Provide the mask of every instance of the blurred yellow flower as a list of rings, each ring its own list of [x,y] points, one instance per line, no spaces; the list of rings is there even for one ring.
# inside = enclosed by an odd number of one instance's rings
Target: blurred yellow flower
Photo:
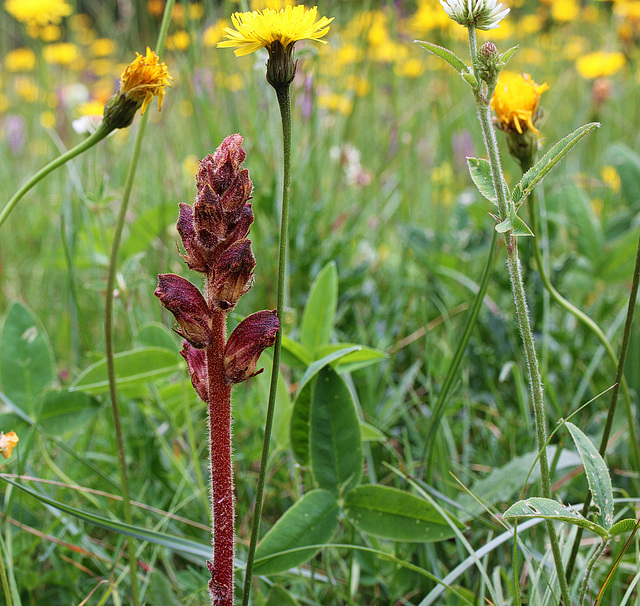
[[[322,17],[318,20],[317,7],[306,9],[303,4],[294,7],[288,6],[282,10],[266,9],[259,11],[232,14],[232,24],[237,29],[225,28],[225,34],[228,39],[218,43],[217,47],[238,48],[233,52],[237,56],[244,56],[263,48],[270,47],[277,40],[285,50],[299,40],[310,39],[326,44],[321,38],[328,33],[330,24],[333,18]]]
[[[220,19],[208,27],[204,32],[202,37],[202,41],[205,46],[213,47],[223,39],[225,28],[230,27],[230,22],[226,19]]]
[[[164,62],[160,62],[157,55],[147,46],[146,57],[136,53],[137,57],[125,70],[121,77],[120,93],[125,95],[126,99],[141,104],[141,114],[143,114],[155,96],[158,96],[158,109],[161,110],[163,99],[165,95],[165,87],[170,86],[170,82],[173,78],[169,75],[167,66]]]
[[[440,30],[444,31],[455,28],[454,23],[442,9],[440,3],[436,0],[419,0],[418,4],[417,11],[409,21],[409,28],[417,35],[423,35],[434,30]]]
[[[94,99],[89,101],[78,106],[77,111],[80,116],[97,116],[102,117],[104,110],[104,103],[98,100]]]
[[[11,455],[13,450],[19,441],[19,437],[17,435],[14,431],[11,431],[6,434],[4,432],[0,432],[0,454],[7,460]]]
[[[423,74],[426,68],[423,62],[417,58],[411,58],[407,60],[396,64],[394,70],[397,75],[409,78],[416,78]]]
[[[534,82],[530,75],[526,73],[521,74],[505,71],[500,73],[497,85],[491,101],[491,106],[497,117],[501,128],[506,131],[514,130],[521,134],[527,128],[537,133],[533,120],[538,109],[540,97],[549,87],[546,83],[539,85]]]
[[[329,111],[333,112],[337,111],[344,115],[349,115],[353,108],[353,102],[350,97],[333,93],[323,95],[319,95],[317,99],[319,107],[327,108]]]
[[[72,12],[72,7],[63,0],[6,0],[4,5],[7,12],[19,21],[32,25],[37,25],[44,26],[50,23],[58,24],[63,17],[69,16]]]
[[[18,95],[26,102],[30,102],[32,103],[38,100],[39,92],[38,86],[33,78],[26,76],[19,76],[14,82],[14,89]]]
[[[36,64],[36,57],[34,52],[28,48],[17,48],[7,53],[5,57],[4,65],[7,70],[11,72],[24,72],[33,70]]]
[[[39,33],[40,39],[44,42],[53,42],[60,39],[62,32],[61,28],[56,25],[50,24],[41,28]]]
[[[607,187],[609,187],[614,193],[618,193],[621,188],[621,180],[618,172],[614,166],[610,165],[606,165],[602,167],[600,174],[603,180]]]
[[[187,31],[183,30],[179,30],[174,34],[168,37],[166,41],[166,46],[168,50],[172,50],[185,51],[190,45],[190,37]]]
[[[55,126],[56,122],[55,114],[51,111],[45,111],[40,114],[40,123],[43,128],[47,129],[51,129]]]
[[[586,79],[592,79],[609,76],[613,74],[623,67],[626,62],[624,55],[620,52],[611,52],[597,51],[580,57],[576,62],[576,67],[580,76]]]
[[[575,20],[580,11],[580,8],[575,0],[555,0],[551,6],[551,13],[554,20],[560,22],[567,22]]]
[[[91,54],[95,57],[105,57],[110,55],[114,52],[116,47],[115,43],[112,39],[106,38],[98,38],[91,43],[90,50]]]
[[[67,42],[61,42],[59,43],[49,44],[44,47],[43,54],[45,61],[50,64],[70,65],[76,61],[81,57],[79,49],[75,44]]]

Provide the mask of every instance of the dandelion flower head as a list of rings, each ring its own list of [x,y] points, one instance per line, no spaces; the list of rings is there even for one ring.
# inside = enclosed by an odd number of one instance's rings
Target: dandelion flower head
[[[0,453],[6,460],[10,457],[14,448],[19,441],[19,437],[17,435],[14,431],[11,431],[6,434],[4,432],[0,432]]]
[[[491,106],[497,117],[501,128],[506,131],[516,131],[521,134],[528,128],[538,134],[533,121],[538,109],[540,97],[549,87],[546,83],[539,85],[535,83],[529,74],[525,73],[521,74],[507,71],[500,73],[497,85],[491,101]]]
[[[278,41],[285,49],[299,40],[310,39],[326,44],[321,38],[328,33],[330,24],[333,18],[322,17],[318,19],[317,7],[306,9],[303,4],[296,6],[287,6],[283,9],[279,10],[268,8],[258,11],[253,11],[233,14],[231,18],[235,30],[231,28],[225,28],[225,34],[228,39],[218,43],[218,47],[238,48],[234,51],[236,56],[242,56],[250,54],[262,48],[270,48],[273,43]]]
[[[125,95],[127,99],[142,103],[141,114],[143,114],[155,96],[158,96],[158,109],[161,109],[166,87],[170,86],[170,82],[173,78],[169,75],[167,66],[164,62],[160,62],[157,55],[147,47],[146,57],[136,53],[137,57],[125,70],[121,76],[120,93]]]
[[[6,0],[4,4],[6,10],[10,14],[17,20],[32,26],[45,26],[51,23],[55,24],[60,23],[63,17],[69,16],[72,12],[72,7],[64,0]]]

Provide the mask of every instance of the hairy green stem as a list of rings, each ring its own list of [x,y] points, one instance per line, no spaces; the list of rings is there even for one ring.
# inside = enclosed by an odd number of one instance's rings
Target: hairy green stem
[[[109,389],[119,465],[123,513],[126,523],[132,524],[129,483],[117,392],[113,342],[113,294],[121,239],[133,184],[149,113],[141,118],[127,175],[115,228],[109,263],[105,299],[105,319],[104,324],[105,344]],[[137,577],[137,559],[134,539],[130,536],[127,544],[130,567],[130,580],[133,606],[139,606],[140,602]],[[171,19],[172,10],[175,0],[167,0],[155,51],[158,55],[162,52]]]
[[[611,394],[611,399],[599,448],[600,455],[604,457],[612,426],[620,388],[626,386],[624,371],[632,329],[634,315],[640,282],[640,240],[639,240],[626,318],[614,385]],[[571,577],[582,535],[582,528],[578,528],[567,566],[567,578]],[[638,448],[634,425],[635,425],[630,405],[627,413],[630,415],[629,426],[631,440],[635,442],[634,449]],[[588,490],[581,514],[586,517],[591,503],[591,492]]]
[[[430,483],[432,476],[432,464],[435,451],[435,435],[439,429],[440,421],[444,413],[447,401],[455,380],[459,366],[467,346],[487,291],[490,276],[494,261],[497,239],[497,232],[493,230],[492,236],[488,254],[483,271],[481,282],[468,315],[464,330],[448,369],[434,408],[432,419],[427,439],[423,448],[421,460],[425,460],[426,454],[426,482]]]
[[[549,466],[545,444],[547,440],[543,388],[532,329],[530,322],[526,296],[522,276],[517,246],[517,239],[509,232],[505,232],[504,237],[507,254],[507,263],[519,327],[526,357],[533,403],[539,457],[542,497],[551,498]],[[493,184],[497,200],[500,220],[504,221],[509,215],[509,209],[495,131],[492,124],[488,99],[480,81],[474,92],[479,119],[490,166]],[[570,595],[557,536],[552,521],[548,520],[546,524],[563,601],[566,606],[571,606]],[[477,78],[478,53],[474,26],[469,26],[469,44],[473,68]]]
[[[112,131],[105,127],[104,122],[99,129],[77,145],[63,154],[57,157],[27,180],[11,198],[0,213],[0,228],[21,198],[41,180],[54,170],[89,149],[107,136]]]
[[[270,386],[263,444],[258,482],[256,490],[252,527],[249,549],[247,556],[245,577],[242,602],[242,606],[248,606],[250,594],[254,560],[260,525],[264,489],[270,442],[275,408],[284,319],[283,315],[285,294],[286,268],[290,194],[291,166],[291,123],[290,84],[283,84],[275,88],[281,115],[283,135],[283,184],[279,249],[277,288],[277,315],[280,322],[280,328],[277,333],[274,348]]]
[[[586,595],[588,589],[589,581],[591,577],[593,569],[599,558],[603,552],[607,544],[607,541],[602,540],[598,546],[589,561],[586,568],[584,577],[579,594],[579,605],[584,606]]]

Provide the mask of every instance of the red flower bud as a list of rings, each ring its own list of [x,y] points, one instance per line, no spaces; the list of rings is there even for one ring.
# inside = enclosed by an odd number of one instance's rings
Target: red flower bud
[[[195,348],[187,341],[183,341],[183,350],[179,353],[186,361],[192,384],[197,394],[204,402],[208,402],[208,394],[207,369],[206,356],[204,350]]]
[[[235,329],[231,334],[226,345],[224,353],[224,366],[225,380],[228,384],[241,382],[260,373],[263,369],[255,371],[260,356],[263,351],[274,344],[279,326],[277,311],[259,311],[245,318]]]
[[[185,260],[189,269],[205,273],[207,272],[207,264],[201,247],[196,238],[196,233],[194,224],[193,209],[190,205],[183,203],[179,203],[180,208],[179,217],[177,224],[177,230],[181,237],[186,254],[182,256]]]
[[[206,348],[211,342],[212,335],[209,322],[210,311],[204,298],[196,286],[182,277],[172,274],[158,275],[158,286],[154,293],[160,300],[163,306],[174,314],[176,321],[175,331],[186,339],[196,348]]]
[[[212,299],[218,302],[219,309],[228,310],[233,308],[239,299],[243,295],[251,288],[253,277],[253,272],[256,262],[251,249],[251,243],[247,238],[233,243],[221,256],[215,266],[215,279],[213,283],[211,295]]]

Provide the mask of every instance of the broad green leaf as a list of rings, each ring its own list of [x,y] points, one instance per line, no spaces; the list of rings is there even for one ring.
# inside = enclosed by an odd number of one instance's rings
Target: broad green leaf
[[[299,382],[297,394],[301,391],[313,377],[315,377],[321,369],[349,354],[359,351],[362,347],[358,345],[348,346],[337,349],[310,364]]]
[[[414,40],[414,42],[428,51],[443,59],[460,74],[469,73],[469,70],[466,64],[454,53],[448,49],[430,42]]]
[[[10,307],[5,317],[0,338],[0,388],[13,403],[29,415],[34,416],[37,410],[37,404],[44,390],[53,382],[55,374],[53,352],[47,335],[41,324],[28,308],[19,302],[14,302]]]
[[[640,522],[640,521],[633,519],[623,519],[613,525],[609,528],[609,536],[615,536],[629,532],[632,532],[635,528]]]
[[[313,361],[313,354],[306,349],[303,345],[283,334],[282,337],[282,360],[284,364],[292,368],[307,368]]]
[[[164,325],[156,322],[150,322],[143,325],[138,332],[135,339],[136,345],[143,347],[161,347],[173,351],[177,351],[181,349],[181,341],[176,334]]]
[[[578,512],[574,509],[551,499],[539,497],[533,497],[528,499],[519,501],[510,507],[503,515],[504,518],[541,518],[563,522],[579,526],[593,532],[603,538],[608,538],[607,530],[597,524],[586,519]]]
[[[456,535],[448,523],[430,503],[412,494],[390,487],[372,484],[358,486],[345,496],[344,507],[350,520],[354,522],[361,530],[371,535],[398,541],[415,542],[431,542],[445,540]],[[452,520],[460,527],[464,527],[451,515]]]
[[[470,157],[468,157],[467,160],[469,171],[472,179],[479,191],[486,199],[497,205],[497,198],[493,184],[489,162],[485,159],[481,159]]]
[[[30,488],[0,474],[0,478],[30,495],[39,501],[77,518],[107,530],[163,546],[182,553],[196,556],[202,558],[211,558],[211,548],[210,544],[199,543],[182,537],[164,534],[145,528],[110,519],[66,505],[37,492]]]
[[[299,392],[294,402],[290,422],[290,428],[289,439],[293,455],[297,463],[304,467],[308,465],[309,461],[309,438],[311,397],[314,385],[313,381]]]
[[[316,353],[317,358],[321,358],[334,352],[345,348],[354,346],[358,348],[350,353],[346,354],[331,364],[340,373],[347,372],[351,372],[379,362],[388,357],[388,355],[382,351],[369,347],[347,343],[341,343],[339,344],[328,344],[320,347]]]
[[[519,457],[514,458],[503,466],[495,469],[485,477],[474,483],[469,490],[470,494],[463,494],[458,498],[458,502],[463,509],[473,515],[481,514],[484,510],[483,506],[474,498],[489,505],[493,505],[510,500],[513,495],[522,490],[526,483],[530,485],[538,480],[540,476],[539,467],[536,463],[538,452],[533,451]],[[579,457],[575,452],[563,449],[558,458],[555,468],[559,470],[577,466],[581,462]],[[557,448],[554,444],[547,448],[548,459],[555,460]]]
[[[319,373],[312,392],[310,411],[309,455],[312,474],[318,487],[327,489],[336,494],[342,494],[355,487],[360,481],[363,463],[362,442],[359,422],[355,406],[350,392],[343,380],[335,371],[327,367]]]
[[[147,384],[169,376],[184,367],[184,361],[177,351],[173,352],[164,348],[154,347],[144,347],[120,353],[114,356],[116,380],[118,389],[121,394],[132,398],[144,396],[148,393]],[[101,360],[88,368],[80,374],[70,387],[70,391],[82,391],[95,395],[106,393],[109,389],[106,360]]]
[[[319,346],[329,342],[330,336],[334,321],[337,307],[338,287],[338,277],[335,262],[331,261],[321,270],[311,286],[308,299],[302,316],[300,336],[301,344],[310,351],[315,352]]]
[[[49,434],[60,435],[67,431],[76,431],[93,418],[100,408],[99,402],[89,394],[82,392],[72,392],[65,390],[59,391],[50,391],[45,394],[38,421],[41,428]]]
[[[595,518],[597,523],[608,530],[613,524],[613,510],[614,512],[612,486],[608,469],[601,455],[586,435],[572,423],[566,421],[565,425],[570,432],[583,463],[585,472],[596,510]]]
[[[589,123],[577,129],[572,133],[561,140],[555,145],[528,171],[523,176],[512,192],[512,199],[515,205],[517,206],[526,199],[533,189],[560,161],[583,137],[601,124],[597,123]]]
[[[254,573],[260,575],[269,575],[285,571],[303,563],[315,555],[319,550],[318,545],[324,545],[330,541],[338,526],[339,507],[335,498],[330,492],[317,488],[307,493],[286,512],[261,540],[257,548]]]

